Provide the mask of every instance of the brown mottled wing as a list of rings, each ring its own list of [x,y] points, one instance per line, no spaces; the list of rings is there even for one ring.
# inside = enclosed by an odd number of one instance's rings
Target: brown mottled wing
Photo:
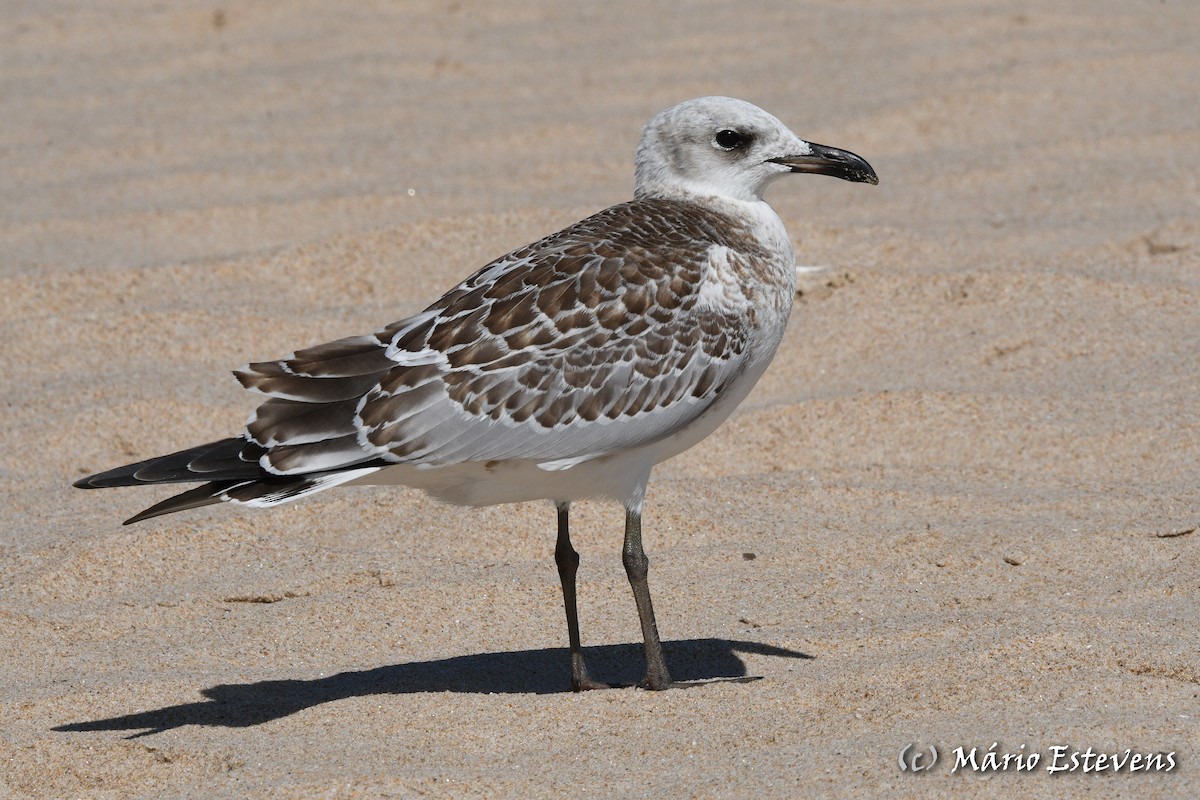
[[[616,206],[487,265],[422,313],[371,336],[347,339],[296,353],[289,360],[251,365],[237,374],[245,385],[273,395],[247,424],[250,438],[267,448],[266,465],[273,471],[292,474],[349,467],[373,459],[429,465],[485,460],[533,459],[552,468],[665,438],[701,414],[740,371],[747,346],[745,316],[753,310],[713,291],[700,292],[715,251],[725,260],[751,258],[731,240],[731,220],[693,206],[665,201],[640,201]]]

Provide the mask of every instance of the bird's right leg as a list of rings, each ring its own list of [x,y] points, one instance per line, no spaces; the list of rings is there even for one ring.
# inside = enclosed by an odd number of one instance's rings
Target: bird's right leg
[[[561,502],[556,504],[558,515],[558,531],[555,552],[555,558],[563,593],[568,629],[571,664],[571,685],[573,691],[609,688],[606,684],[594,680],[589,677],[582,655],[576,599],[576,574],[580,558],[570,543],[568,520],[569,502]]]
[[[668,670],[656,623],[647,579],[649,562],[642,545],[641,516],[641,502],[640,497],[635,504],[627,505],[623,562],[633,591],[643,633],[647,670],[646,676],[639,685],[650,690],[665,690],[675,685]]]

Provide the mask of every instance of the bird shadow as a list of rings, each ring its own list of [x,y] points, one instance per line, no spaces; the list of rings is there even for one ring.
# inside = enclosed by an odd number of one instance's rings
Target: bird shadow
[[[565,647],[471,655],[352,671],[312,680],[292,679],[216,685],[201,691],[204,700],[108,718],[64,724],[52,729],[61,732],[108,731],[141,731],[126,737],[132,739],[189,725],[238,728],[259,725],[320,704],[353,697],[424,692],[527,694],[550,694],[568,691],[569,659]],[[668,665],[675,680],[685,682],[751,681],[739,652],[794,659],[814,658],[802,652],[754,642],[709,638],[666,642]],[[591,675],[615,685],[632,686],[642,677],[642,644],[622,644],[584,648]]]

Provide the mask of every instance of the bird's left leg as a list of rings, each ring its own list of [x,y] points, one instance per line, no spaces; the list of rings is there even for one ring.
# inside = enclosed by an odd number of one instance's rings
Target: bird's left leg
[[[555,552],[555,558],[563,593],[565,610],[567,618],[571,664],[571,685],[573,691],[608,688],[606,684],[590,679],[584,662],[581,647],[576,598],[576,574],[579,562],[579,555],[573,548],[570,541],[568,520],[569,502],[556,503],[558,515],[558,531]]]

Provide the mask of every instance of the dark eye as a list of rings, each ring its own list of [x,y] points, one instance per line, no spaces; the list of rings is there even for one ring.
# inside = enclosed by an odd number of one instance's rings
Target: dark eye
[[[714,141],[717,147],[727,151],[731,151],[740,147],[747,141],[747,137],[736,131],[729,129],[722,129],[715,134]]]

